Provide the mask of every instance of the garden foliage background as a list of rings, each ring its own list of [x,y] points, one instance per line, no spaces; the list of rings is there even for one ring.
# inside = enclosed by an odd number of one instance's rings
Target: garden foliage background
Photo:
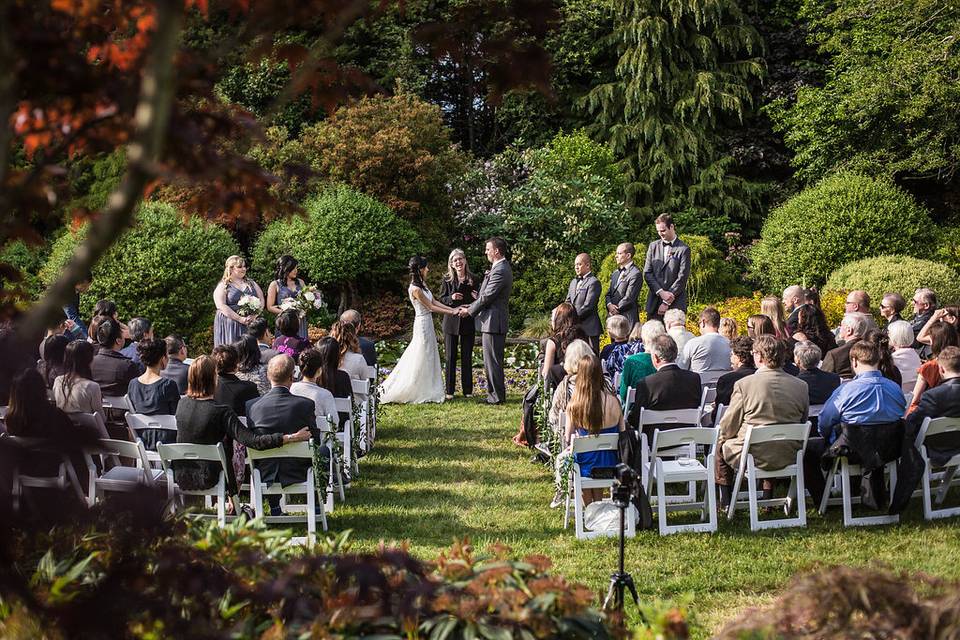
[[[265,289],[277,254],[287,251],[298,257],[307,280],[319,284],[333,306],[361,306],[371,314],[366,330],[381,338],[401,332],[409,319],[403,294],[406,258],[419,250],[432,258],[431,282],[438,283],[450,247],[464,247],[476,272],[483,272],[482,239],[496,233],[510,242],[516,277],[511,314],[512,329],[541,333],[547,312],[563,298],[577,252],[590,252],[602,281],[608,280],[615,243],[630,239],[641,248],[652,238],[652,218],[663,211],[676,214],[681,235],[693,248],[692,310],[711,302],[739,320],[754,309],[754,292],[777,293],[792,282],[839,291],[861,286],[874,295],[893,289],[909,296],[918,284],[932,284],[950,303],[960,298],[960,182],[957,177],[960,137],[955,113],[960,103],[960,9],[945,0],[781,0],[761,4],[734,0],[628,1],[553,0],[543,30],[519,23],[526,18],[486,3],[406,2],[349,25],[332,57],[351,74],[329,110],[314,108],[308,90],[277,112],[269,110],[291,74],[282,50],[283,42],[314,43],[320,27],[310,24],[275,35],[273,56],[253,64],[247,54],[258,42],[235,49],[217,48],[241,28],[228,11],[189,17],[183,39],[193,47],[214,52],[217,100],[248,110],[265,128],[265,136],[233,142],[247,159],[284,177],[270,188],[278,200],[303,208],[302,218],[263,208],[255,219],[195,211],[195,187],[161,186],[141,206],[136,222],[95,269],[95,285],[82,301],[86,311],[100,295],[115,298],[122,315],[145,314],[167,331],[182,331],[196,348],[208,345],[213,312],[211,294],[227,255],[239,251],[252,259],[252,273]],[[99,209],[125,169],[121,151],[79,154],[68,163],[70,194],[61,200],[59,222],[34,221],[41,245],[12,241],[0,248],[0,259],[21,273],[2,270],[3,287],[16,286],[23,301],[37,297],[56,276],[85,228],[76,212]],[[466,43],[487,43],[521,30],[550,56],[550,87],[502,92],[502,72]],[[438,22],[459,25],[457,44],[430,37]],[[292,162],[306,168],[301,173],[282,173]]]

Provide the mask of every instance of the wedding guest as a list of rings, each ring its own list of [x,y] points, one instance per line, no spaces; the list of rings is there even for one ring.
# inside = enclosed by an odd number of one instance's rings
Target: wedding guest
[[[644,351],[644,345],[642,333],[642,329],[643,325],[636,323],[633,327],[625,343],[615,346],[610,353],[607,363],[607,371],[608,377],[612,380],[617,372],[622,374],[625,360],[634,355]]]
[[[689,341],[678,360],[679,367],[698,373],[721,371],[729,371],[730,349],[729,341],[718,333],[720,321],[720,315],[714,307],[707,307],[700,313],[699,324],[701,335]]]
[[[94,358],[94,346],[83,340],[76,340],[67,345],[64,356],[64,373],[54,380],[53,389],[55,402],[58,408],[67,413],[97,413],[106,423],[106,416],[103,408],[101,387],[92,379],[91,364]]]
[[[958,318],[960,318],[960,310],[955,306],[947,306],[935,310],[921,329],[919,334],[915,334],[915,340],[914,344],[919,344],[927,346],[931,345],[931,339],[929,333],[930,327],[939,322],[944,322],[957,328],[958,324]]]
[[[70,328],[72,324],[63,313],[57,313],[55,317],[47,328],[45,335],[39,346],[39,359],[45,360],[45,343],[48,338],[54,336],[65,336],[68,342],[76,338],[71,335]]]
[[[214,324],[214,346],[234,343],[240,339],[247,327],[258,314],[243,316],[239,314],[239,303],[242,297],[247,295],[256,297],[262,307],[264,303],[264,295],[257,283],[247,277],[247,264],[241,256],[234,255],[227,258],[223,275],[214,291],[213,296],[217,311]]]
[[[960,417],[960,347],[945,347],[939,354],[937,359],[942,381],[937,387],[924,393],[916,409],[907,418],[907,427],[908,437],[913,437],[918,433],[924,418],[951,417]]]
[[[788,340],[790,335],[786,328],[786,322],[784,318],[784,314],[780,299],[775,296],[766,296],[761,301],[760,310],[761,314],[766,315],[771,321],[773,325],[774,335],[781,340]]]
[[[294,395],[307,398],[313,401],[315,406],[318,425],[329,416],[337,416],[337,412],[333,394],[327,389],[319,385],[317,380],[323,365],[322,356],[318,350],[310,348],[300,354],[299,363],[301,371],[301,381],[293,383],[290,388],[290,392]]]
[[[608,334],[610,338],[610,343],[604,346],[600,353],[601,362],[605,369],[609,377],[612,377],[609,361],[610,356],[616,347],[626,343],[630,332],[629,324],[626,318],[620,315],[612,315],[607,317],[605,325]]]
[[[857,313],[846,313],[843,318],[840,327],[840,337],[843,342],[840,346],[825,353],[821,368],[825,371],[837,373],[842,378],[852,378],[854,374],[851,365],[849,353],[853,345],[861,340],[867,329],[863,314]]]
[[[330,336],[337,340],[340,346],[340,354],[339,369],[347,372],[353,380],[366,380],[366,362],[361,353],[355,327],[349,323],[343,323],[338,321],[333,324],[330,331]]]
[[[914,313],[914,317],[911,322],[911,326],[915,335],[918,339],[923,333],[923,328],[931,319],[938,306],[938,302],[937,297],[934,291],[928,288],[920,288],[915,291],[912,301]],[[918,350],[918,353],[923,360],[930,358],[932,354],[929,344],[922,343],[917,340],[914,344],[914,348]]]
[[[154,336],[151,322],[145,318],[140,317],[136,317],[131,319],[128,324],[131,340],[130,344],[119,351],[140,367],[142,374],[145,368],[139,357],[137,349],[139,342],[145,339],[153,339]]]
[[[257,317],[251,321],[247,328],[247,333],[253,336],[257,339],[259,348],[261,353],[261,364],[266,365],[273,356],[277,355],[277,351],[265,342],[267,329],[267,323],[265,319],[261,317]]]
[[[183,339],[176,335],[171,334],[164,339],[167,353],[167,362],[166,367],[162,369],[161,376],[172,380],[177,384],[178,391],[181,395],[185,394],[188,386],[188,365],[184,362],[187,358],[187,347]]]
[[[863,340],[873,346],[877,352],[879,360],[877,366],[879,371],[888,379],[894,382],[898,385],[902,385],[902,377],[892,358],[892,351],[888,335],[884,332],[878,329],[871,329],[864,334]]]
[[[559,425],[560,415],[565,411],[576,384],[576,377],[581,360],[592,353],[592,348],[585,340],[577,339],[572,342],[565,351],[562,365],[565,373],[564,377],[554,390],[552,395],[550,409],[548,413],[548,422],[555,436],[560,438]]]
[[[348,309],[342,313],[339,319],[342,322],[353,324],[356,329],[361,350],[368,366],[375,366],[377,363],[377,355],[374,341],[371,340],[361,335],[362,323],[362,319],[359,312],[352,309]],[[475,275],[472,282],[476,282]]]
[[[656,371],[650,352],[654,339],[662,335],[666,335],[666,329],[659,320],[649,320],[641,326],[641,334],[644,350],[628,357],[624,362],[623,369],[620,380],[619,395],[621,402],[625,403],[629,387],[637,387],[640,380]]]
[[[638,322],[639,312],[637,300],[643,286],[643,273],[634,263],[635,248],[632,243],[626,242],[617,246],[615,256],[617,267],[611,275],[610,286],[606,295],[605,300],[608,315],[624,315],[631,327]]]
[[[253,336],[246,334],[233,344],[238,353],[238,365],[236,373],[238,379],[253,382],[256,386],[261,396],[270,391],[270,384],[266,374],[266,366],[261,363],[261,353],[257,341]]]
[[[940,322],[932,325],[929,332],[931,339],[930,347],[932,355],[931,359],[927,360],[918,370],[918,376],[911,401],[907,413],[911,413],[918,405],[921,397],[926,390],[931,389],[939,385],[942,381],[941,374],[937,361],[940,352],[948,346],[960,346],[960,337],[957,330],[954,326],[944,322]]]
[[[739,330],[738,325],[735,319],[728,317],[722,317],[719,324],[718,333],[729,341],[735,339],[739,334]]]
[[[444,314],[441,323],[444,341],[446,400],[453,399],[455,389],[458,351],[461,376],[461,389],[465,397],[472,397],[473,385],[473,352],[475,341],[475,323],[473,318],[463,318],[457,315]],[[478,278],[469,268],[464,251],[458,248],[451,251],[448,258],[448,269],[443,278],[441,292],[439,298],[442,303],[452,308],[472,304],[477,298]]]
[[[595,353],[599,353],[599,338],[601,331],[601,322],[597,307],[601,292],[601,283],[593,273],[591,259],[587,253],[581,253],[575,257],[574,268],[575,276],[569,284],[567,298],[564,300],[575,308],[578,321]]]
[[[291,309],[281,312],[277,318],[276,324],[277,336],[273,341],[272,348],[279,354],[285,354],[296,360],[301,352],[310,347],[310,340],[300,337],[301,322],[298,312]],[[261,351],[257,357],[263,356]]]
[[[664,315],[664,323],[668,334],[673,338],[679,352],[682,352],[685,345],[689,340],[695,337],[686,327],[686,312],[680,309],[670,309]],[[737,333],[736,323],[733,320],[734,338]]]
[[[886,321],[888,326],[895,322],[904,321],[901,315],[906,305],[906,301],[900,293],[894,292],[884,294],[879,306],[880,314]]]
[[[792,338],[797,342],[810,341],[817,345],[820,350],[824,354],[837,347],[836,340],[827,323],[825,316],[819,307],[811,303],[806,303],[797,309],[797,320],[794,326]]]
[[[784,290],[782,296],[782,302],[784,310],[788,315],[785,324],[788,332],[794,333],[798,322],[798,313],[799,309],[805,302],[805,292],[802,286],[796,285],[791,285]],[[816,306],[819,306],[819,302]]]
[[[797,343],[794,349],[794,361],[799,370],[797,377],[807,383],[808,389],[808,396],[810,405],[820,405],[824,403],[841,383],[840,376],[834,373],[823,371],[818,367],[823,354],[817,345],[807,341]]]
[[[732,371],[723,375],[717,380],[716,389],[717,393],[714,408],[713,415],[716,416],[716,408],[721,404],[729,406],[735,383],[739,380],[756,372],[752,350],[754,341],[752,337],[746,336],[739,336],[730,341],[731,355],[730,360]]]
[[[569,344],[578,339],[585,339],[585,335],[577,320],[576,312],[573,306],[568,303],[562,303],[552,310],[551,319],[551,336],[546,339],[543,349],[544,355],[540,373],[543,379],[547,381],[547,388],[553,389],[565,375],[563,365],[565,352]]]
[[[146,370],[142,375],[130,381],[127,391],[134,412],[149,415],[163,414],[168,415],[175,415],[180,396],[178,386],[173,380],[164,377],[160,374],[167,364],[166,342],[158,339],[146,338],[137,343],[138,354]]]
[[[748,338],[749,337],[754,339],[760,335],[773,335],[776,337],[774,324],[770,318],[763,314],[754,314],[747,318],[746,326]]]
[[[630,406],[627,421],[632,427],[639,427],[641,408],[656,411],[699,408],[701,399],[701,379],[697,373],[681,369],[675,364],[678,353],[674,340],[668,335],[660,334],[650,341],[648,349],[655,372],[637,381],[636,390],[636,401]],[[655,430],[700,425],[671,424],[644,424],[642,430],[651,443]]]
[[[80,295],[88,290],[92,282],[92,277],[90,273],[86,272],[77,283],[74,287],[73,295],[63,308],[66,319],[72,324],[68,327],[70,339],[85,339],[89,336],[88,329],[81,316],[79,311],[80,303]]]
[[[283,312],[282,303],[288,299],[296,299],[297,295],[305,286],[303,279],[299,278],[298,261],[290,255],[283,255],[276,261],[275,277],[268,287],[266,302],[266,310],[279,317]],[[307,341],[307,318],[298,318],[298,328],[296,334],[301,340]],[[296,360],[297,355],[288,354]]]
[[[236,374],[239,361],[239,355],[234,345],[221,345],[213,348],[212,357],[215,361],[218,377],[214,398],[217,403],[228,406],[239,416],[245,416],[246,402],[260,395],[257,386],[254,382],[239,379]]]
[[[139,367],[119,352],[124,344],[124,340],[120,323],[107,317],[97,327],[97,340],[100,348],[94,357],[91,367],[94,381],[99,384],[103,395],[112,396],[123,396],[126,392],[130,381],[139,375]]]
[[[643,271],[643,278],[649,288],[645,308],[648,319],[662,320],[664,313],[670,308],[687,309],[687,296],[686,287],[690,272],[690,248],[678,237],[673,218],[670,214],[661,214],[655,220],[655,227],[659,238],[648,245]]]
[[[901,320],[896,320],[888,324],[887,331],[892,349],[892,359],[894,364],[900,371],[902,382],[902,388],[905,393],[912,393],[916,385],[918,375],[917,371],[923,365],[915,349],[911,348],[915,339],[912,328],[908,322]]]
[[[329,335],[318,341],[314,348],[318,352],[320,365],[314,380],[317,385],[330,391],[335,398],[353,398],[352,384],[348,373],[339,369],[340,353],[340,346],[337,340]],[[350,417],[348,412],[339,412],[339,429],[342,430]]]
[[[38,366],[38,370],[44,379],[48,389],[52,388],[55,379],[64,373],[64,358],[66,347],[72,341],[66,335],[52,335],[47,337],[44,341],[41,355],[42,359]]]
[[[116,304],[110,300],[104,299],[98,301],[95,306],[93,312],[93,317],[98,319],[109,318],[118,323],[121,329],[121,333],[124,340],[129,339],[130,335],[128,326],[118,320],[118,310]],[[96,344],[97,338],[96,327],[91,323],[89,339]],[[100,326],[98,321],[97,326]]]

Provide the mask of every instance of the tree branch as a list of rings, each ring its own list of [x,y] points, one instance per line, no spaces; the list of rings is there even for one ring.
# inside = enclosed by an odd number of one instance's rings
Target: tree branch
[[[155,173],[155,167],[161,153],[175,93],[174,58],[177,48],[183,9],[183,0],[157,0],[156,29],[151,40],[151,49],[143,73],[138,104],[135,113],[135,135],[127,150],[128,169],[119,186],[110,196],[105,207],[91,224],[85,239],[75,251],[60,277],[47,291],[44,297],[27,311],[18,321],[18,334],[24,344],[38,344],[46,328],[72,296],[76,284],[83,278],[129,225],[148,181]]]

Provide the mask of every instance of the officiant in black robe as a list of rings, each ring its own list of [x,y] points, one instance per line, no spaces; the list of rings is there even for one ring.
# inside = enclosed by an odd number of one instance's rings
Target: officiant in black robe
[[[464,396],[471,396],[473,388],[472,369],[472,356],[476,334],[474,318],[455,315],[443,315],[442,328],[445,351],[445,392],[448,400],[454,396],[458,351],[461,370],[461,385]],[[439,301],[453,308],[472,304],[476,299],[480,281],[468,268],[463,250],[455,249],[448,258],[448,272],[444,275]]]

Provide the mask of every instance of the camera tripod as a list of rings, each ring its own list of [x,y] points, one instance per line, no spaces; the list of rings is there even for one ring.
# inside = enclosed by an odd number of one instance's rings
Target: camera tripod
[[[621,485],[613,491],[613,500],[619,509],[619,558],[618,571],[611,574],[609,589],[603,604],[604,609],[612,608],[622,614],[624,605],[624,591],[628,589],[636,605],[639,606],[638,595],[632,575],[624,571],[625,557],[625,521],[627,509],[630,503],[631,487]]]

